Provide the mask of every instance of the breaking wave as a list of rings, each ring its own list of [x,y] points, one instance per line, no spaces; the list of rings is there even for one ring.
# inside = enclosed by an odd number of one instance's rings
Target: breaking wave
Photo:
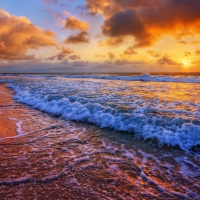
[[[92,123],[102,128],[109,128],[118,131],[124,131],[134,133],[136,138],[151,139],[157,139],[159,145],[178,146],[182,149],[187,151],[200,144],[200,102],[196,99],[197,102],[192,102],[194,97],[192,90],[193,86],[189,86],[188,91],[181,85],[176,86],[176,88],[171,87],[171,93],[178,91],[180,92],[179,96],[174,93],[171,97],[167,86],[162,84],[157,86],[148,84],[142,85],[139,83],[131,85],[127,82],[107,82],[87,80],[67,79],[64,77],[51,80],[43,79],[45,80],[29,81],[25,80],[9,84],[10,88],[14,89],[16,93],[14,99],[19,102],[23,103],[56,116],[60,116],[68,120],[72,120]],[[196,89],[196,97],[197,99],[200,91]],[[191,91],[191,96],[188,95]],[[188,92],[187,96],[184,94]]]

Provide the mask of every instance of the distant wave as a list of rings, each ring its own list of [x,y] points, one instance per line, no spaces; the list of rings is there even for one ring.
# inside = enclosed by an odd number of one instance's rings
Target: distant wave
[[[168,82],[187,83],[200,83],[200,76],[198,75],[187,75],[189,76],[183,75],[152,75],[148,74],[134,75],[112,75],[108,74],[92,75],[55,75],[57,74],[42,75],[20,74],[22,75],[18,75],[18,77],[37,78],[46,78],[46,79],[58,77],[70,78],[79,79],[96,79],[113,80],[132,81],[154,82]],[[8,75],[4,75],[4,77],[9,77],[15,76],[14,74],[10,74]]]
[[[175,82],[192,83],[200,83],[200,78],[198,75],[197,77],[193,76],[165,76],[157,75],[153,76],[148,74],[141,74],[143,75],[135,76],[120,76],[102,75],[68,75],[63,77],[68,78],[82,78],[99,79],[116,80],[131,81],[135,81],[158,82]]]

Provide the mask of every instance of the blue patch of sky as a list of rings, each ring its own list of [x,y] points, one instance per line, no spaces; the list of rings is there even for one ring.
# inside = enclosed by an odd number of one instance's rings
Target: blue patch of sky
[[[90,36],[95,36],[99,31],[100,33],[100,28],[103,22],[103,17],[101,16],[91,16],[87,15],[87,10],[82,9],[85,5],[85,0],[74,0],[58,1],[61,2],[57,4],[51,3],[53,4],[45,4],[43,0],[7,0],[3,1],[0,1],[0,8],[3,9],[11,15],[20,16],[24,16],[30,20],[33,24],[42,28],[43,29],[49,29],[56,33],[58,42],[62,42],[65,38],[71,34],[73,34],[78,32],[80,31],[72,31],[64,29],[62,29],[62,27],[57,24],[54,18],[53,13],[61,14],[61,12],[66,11],[77,18],[82,21],[86,21],[90,24],[90,28],[89,30]],[[63,21],[65,19],[64,15],[63,17]]]

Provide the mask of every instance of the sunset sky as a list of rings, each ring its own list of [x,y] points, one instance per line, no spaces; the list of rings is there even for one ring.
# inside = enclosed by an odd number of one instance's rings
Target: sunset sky
[[[0,73],[9,72],[46,72],[136,72],[200,72],[200,0],[82,0],[0,0]]]

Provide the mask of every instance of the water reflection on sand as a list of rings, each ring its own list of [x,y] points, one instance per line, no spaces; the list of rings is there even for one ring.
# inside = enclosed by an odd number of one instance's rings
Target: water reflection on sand
[[[18,131],[21,136],[4,140],[0,140],[0,193],[1,199],[200,199],[200,164],[197,156],[193,154],[188,154],[179,149],[166,147],[158,148],[156,142],[149,143],[149,141],[135,141],[132,134],[116,132],[105,129],[101,129],[93,125],[83,123],[71,122],[58,118],[54,118],[49,115],[33,109],[27,108],[28,112],[22,112],[22,107],[16,107],[15,110],[18,127]],[[22,134],[29,132],[29,134],[24,135]]]

